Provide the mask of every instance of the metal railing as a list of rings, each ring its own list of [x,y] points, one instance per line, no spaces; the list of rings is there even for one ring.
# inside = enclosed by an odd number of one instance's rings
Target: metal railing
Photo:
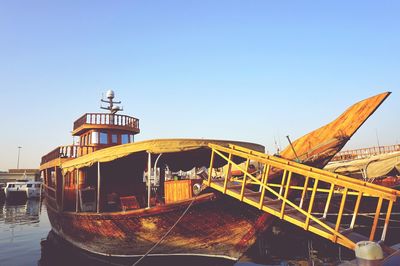
[[[369,240],[374,240],[379,218],[383,204],[386,209],[381,240],[385,239],[386,234],[393,204],[400,195],[399,191],[361,181],[284,159],[268,155],[241,147],[230,145],[229,148],[209,143],[211,150],[211,157],[208,178],[205,184],[223,193],[293,224],[320,236],[351,249],[355,249],[355,242],[359,235],[355,236],[353,231],[358,214],[361,201],[366,197],[373,198],[377,200],[373,222],[369,235]],[[352,217],[349,228],[343,228],[342,219],[345,209],[346,201],[350,196],[354,196],[355,202],[351,209]],[[341,197],[336,221],[330,222],[326,220],[328,211],[332,206],[332,198],[336,193]],[[227,164],[227,170],[223,177],[219,179],[212,175],[214,163],[222,161]],[[323,193],[325,202],[322,217],[317,217],[313,214],[316,208],[315,199],[319,199],[321,205],[320,194]],[[250,161],[260,163],[262,171],[258,175],[252,174],[247,171]],[[233,179],[231,173],[232,166],[238,168],[243,174],[242,180]],[[246,162],[244,168],[236,163],[239,159]],[[292,197],[295,191],[298,195],[297,200]]]
[[[56,148],[52,151],[45,155],[41,158],[41,164],[43,164],[58,158],[76,158],[87,154],[93,152],[97,150],[97,148],[93,146],[85,146],[71,145],[67,145],[65,146],[60,146]]]
[[[342,151],[338,153],[333,157],[331,161],[336,161],[349,160],[367,158],[371,156],[376,155],[394,152],[400,151],[400,144],[395,144],[397,145],[381,146],[366,148],[351,150]]]
[[[91,125],[110,125],[124,127],[128,129],[139,131],[139,119],[130,116],[124,115],[113,114],[105,113],[86,113],[81,117],[74,122],[74,130],[86,124]]]

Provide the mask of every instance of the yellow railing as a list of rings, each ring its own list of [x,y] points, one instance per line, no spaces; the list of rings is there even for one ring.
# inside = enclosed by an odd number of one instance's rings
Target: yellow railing
[[[387,230],[393,204],[400,195],[399,191],[354,179],[284,159],[268,155],[241,147],[232,145],[225,147],[213,144],[208,144],[212,151],[211,156],[208,179],[205,184],[223,193],[278,217],[318,235],[351,249],[355,248],[355,243],[361,240],[362,236],[353,232],[362,199],[366,197],[377,199],[374,218],[369,236],[369,240],[374,240],[380,214],[383,204],[386,209],[385,221],[380,239],[384,241]],[[336,195],[342,196],[337,211],[337,218],[335,222],[327,221],[327,212],[334,207],[331,199]],[[345,211],[349,211],[348,202],[349,197],[353,197],[354,206],[351,206],[352,217],[349,228],[342,228],[342,218]],[[227,165],[227,170],[223,177],[217,179],[213,174],[213,168],[217,161],[223,165]],[[260,164],[260,172],[251,174],[247,170],[251,162]],[[243,173],[241,180],[231,177],[231,171],[232,165]],[[315,206],[315,199],[323,193],[324,206]],[[323,212],[322,217],[317,217],[312,214],[319,207]],[[237,163],[239,161],[246,162],[244,167]]]

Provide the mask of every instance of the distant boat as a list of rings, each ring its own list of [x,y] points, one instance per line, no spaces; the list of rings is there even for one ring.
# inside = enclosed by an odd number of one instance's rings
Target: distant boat
[[[352,151],[345,151],[341,153],[346,155],[345,160],[330,162],[325,168],[325,170],[359,179],[363,181],[397,189],[400,189],[400,152],[396,149],[386,149],[388,152],[383,152],[385,147],[382,146],[381,153],[373,154],[362,153],[361,155],[356,153],[363,150],[368,151],[374,149],[372,148],[360,149]],[[388,146],[389,147],[396,147],[400,145]],[[343,154],[340,158],[344,158]]]
[[[4,192],[5,185],[4,183],[0,183],[0,201],[3,201],[5,198],[5,190]]]
[[[217,168],[222,168],[227,163],[215,157],[211,171],[198,171],[209,166],[211,153],[209,144],[216,144],[224,146],[231,144],[240,146],[260,152],[264,152],[264,147],[258,144],[235,141],[198,139],[157,139],[134,143],[134,135],[140,132],[138,118],[116,114],[121,109],[114,105],[114,91],[107,91],[108,104],[109,113],[87,113],[75,121],[72,134],[79,138],[79,145],[60,146],[42,157],[40,169],[44,178],[47,210],[52,229],[55,233],[75,246],[92,253],[109,257],[176,256],[191,256],[216,257],[237,260],[274,221],[273,216],[258,209],[246,205],[211,189],[202,187],[202,182],[208,173],[217,178]],[[295,160],[314,167],[323,168],[386,98],[390,93],[382,93],[353,105],[334,121],[298,139],[280,153],[281,157],[291,160]],[[240,164],[245,160],[232,157],[233,162]],[[305,108],[311,106],[304,103]]]
[[[16,181],[14,182],[7,182],[5,187],[4,190],[5,196],[7,199],[16,198],[25,198],[29,199],[34,198],[40,198],[41,194],[42,186],[42,182],[38,181]]]

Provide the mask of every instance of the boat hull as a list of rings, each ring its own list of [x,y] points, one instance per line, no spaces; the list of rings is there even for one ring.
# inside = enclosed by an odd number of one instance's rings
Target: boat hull
[[[182,203],[169,206],[160,206],[147,210],[140,210],[123,213],[104,213],[100,214],[88,213],[74,213],[58,212],[48,205],[48,215],[54,232],[75,246],[92,253],[100,255],[120,257],[141,257],[156,245],[148,256],[171,256],[176,255],[217,257],[236,260],[256,241],[258,235],[266,229],[272,223],[273,219],[270,215],[262,212],[255,208],[250,208],[242,203],[221,195],[211,193],[200,197],[194,201],[185,215],[180,219],[182,214],[187,208],[191,201],[187,201]],[[178,223],[174,225],[180,218]]]
[[[27,199],[27,194],[25,190],[12,190],[9,189],[5,190],[5,196],[6,198],[11,200],[16,199]]]

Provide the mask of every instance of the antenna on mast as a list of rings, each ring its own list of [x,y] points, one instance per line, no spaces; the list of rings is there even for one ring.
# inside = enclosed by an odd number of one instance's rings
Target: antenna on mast
[[[108,103],[108,106],[100,106],[101,109],[109,110],[112,113],[110,114],[115,114],[119,111],[120,111],[124,110],[122,109],[124,108],[113,104],[121,104],[121,101],[113,101],[115,94],[113,90],[109,90],[106,92],[106,96],[107,100],[103,99],[104,96],[102,96],[101,102],[106,103]]]

